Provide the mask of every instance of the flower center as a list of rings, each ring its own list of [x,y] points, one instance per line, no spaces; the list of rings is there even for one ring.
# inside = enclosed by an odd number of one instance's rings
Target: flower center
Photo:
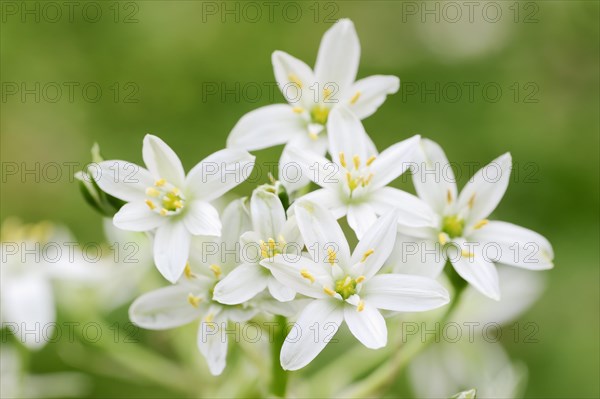
[[[442,232],[446,233],[450,238],[461,237],[463,233],[464,225],[465,222],[456,215],[452,215],[443,217],[442,226]]]
[[[353,279],[349,276],[347,276],[343,279],[337,280],[335,284],[335,292],[341,295],[341,297],[345,300],[356,293],[357,280]]]
[[[351,193],[352,192],[359,187],[366,187],[371,181],[373,177],[373,173],[370,172],[370,167],[372,163],[377,157],[372,156],[365,162],[364,167],[361,163],[361,159],[358,155],[354,155],[352,159],[352,165],[347,164],[344,152],[340,152],[339,157],[340,164],[346,171],[346,181]]]
[[[268,238],[267,242],[260,240],[261,257],[264,259],[269,259],[273,258],[276,254],[282,254],[287,244],[283,236],[279,234],[278,241],[276,241],[272,238]]]
[[[149,208],[163,216],[173,215],[179,213],[184,207],[185,200],[179,189],[173,185],[169,183],[164,179],[160,179],[155,182],[154,186],[146,188],[146,192],[147,198],[145,202]]]
[[[310,112],[311,120],[312,122],[324,125],[327,123],[328,117],[330,110],[329,108],[322,105],[318,105],[314,107],[313,107]]]

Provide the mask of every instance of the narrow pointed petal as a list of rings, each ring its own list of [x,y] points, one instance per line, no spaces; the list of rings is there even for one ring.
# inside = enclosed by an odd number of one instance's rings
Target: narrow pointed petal
[[[498,205],[505,193],[509,183],[512,165],[512,159],[510,153],[506,153],[493,161],[477,172],[463,189],[460,194],[458,200],[458,209],[465,210],[466,214],[465,220],[467,225],[474,223],[479,220],[486,218]]]
[[[267,148],[285,143],[291,140],[295,137],[306,134],[306,129],[305,124],[300,116],[293,111],[293,107],[287,104],[275,104],[262,107],[245,114],[234,126],[227,139],[227,148],[237,148],[252,151]]]
[[[183,272],[189,255],[191,236],[183,223],[169,221],[158,228],[154,240],[154,261],[160,273],[168,280],[173,283],[177,281]]]
[[[311,96],[313,93],[310,87],[312,87],[315,79],[312,69],[302,61],[282,51],[275,51],[272,55],[272,61],[275,77],[279,87],[287,102],[292,105],[297,106],[309,106],[314,105],[314,100]]]
[[[267,287],[267,281],[269,277],[268,271],[264,270],[259,264],[242,264],[234,269],[222,280],[215,286],[213,299],[221,303],[228,305],[234,305],[244,303],[252,298]]]
[[[273,277],[269,277],[268,282],[268,286],[269,292],[273,298],[280,302],[287,302],[291,301],[295,298],[296,292],[291,288],[281,283]]]
[[[327,132],[329,140],[329,147],[331,156],[334,161],[339,162],[340,153],[343,153],[349,163],[354,156],[358,156],[365,163],[371,156],[378,155],[375,146],[365,130],[359,118],[351,111],[346,107],[335,107],[330,113],[327,124]]]
[[[250,205],[253,226],[253,230],[259,233],[264,240],[271,238],[277,240],[277,237],[281,232],[286,221],[286,214],[280,199],[276,194],[262,190],[256,189],[252,195]]]
[[[348,244],[342,230],[331,212],[319,205],[315,203],[303,200],[298,200],[294,208],[300,231],[308,249],[315,262],[326,262],[329,247],[336,252],[337,261],[346,266],[350,259],[350,252]]]
[[[239,242],[242,235],[252,229],[250,213],[244,198],[233,200],[225,209],[221,215],[221,219],[222,225],[228,227],[222,230],[221,240],[228,248],[232,248]]]
[[[469,241],[480,242],[486,248],[485,253],[492,261],[533,270],[543,270],[552,268],[554,255],[553,248],[547,239],[541,235],[531,230],[510,223],[498,221],[491,221],[479,229],[473,231],[469,236]]]
[[[481,244],[475,247],[471,245],[466,245],[463,240],[455,240],[463,251],[473,251],[469,256],[463,255],[460,250],[450,252],[448,257],[458,274],[465,280],[480,292],[488,297],[496,300],[500,300],[500,294],[499,281],[496,266],[490,261],[486,259],[481,252]]]
[[[373,277],[365,283],[362,294],[365,299],[365,303],[369,303],[376,308],[404,312],[414,312],[425,311],[437,308],[443,306],[449,302],[449,295],[445,288],[435,280],[426,277],[395,274],[381,274]]]
[[[228,347],[228,341],[227,336],[223,331],[226,321],[217,317],[211,322],[207,322],[203,320],[200,324],[197,337],[197,344],[199,350],[206,360],[211,374],[217,376],[222,373],[226,365],[226,359]]]
[[[388,95],[398,92],[400,85],[400,80],[396,76],[382,75],[375,75],[356,81],[347,92],[347,100],[346,104],[357,117],[362,120],[373,114],[383,103]]]
[[[158,179],[162,178],[166,180],[177,187],[182,188],[185,178],[185,173],[181,162],[179,158],[176,154],[163,140],[156,136],[147,134],[144,138],[143,145],[143,159],[149,171]]]
[[[340,187],[343,183],[344,176],[338,163],[330,161],[323,156],[312,152],[293,147],[289,148],[289,154],[294,163],[299,165],[303,172],[307,173],[309,179],[321,187],[333,190],[340,190]]]
[[[398,213],[393,211],[381,217],[372,225],[358,244],[351,258],[352,269],[355,275],[361,275],[365,276],[367,280],[377,273],[381,268],[389,257],[393,249],[397,233],[397,227]]]
[[[339,328],[343,319],[343,313],[342,302],[330,299],[312,301],[302,312],[294,327],[290,331],[282,347],[280,355],[280,360],[282,368],[286,370],[297,370],[309,364],[324,348],[333,337]],[[315,331],[315,327],[319,330]]]
[[[323,134],[319,135],[316,139],[310,137],[306,131],[301,135],[297,135],[290,141],[286,145],[283,149],[278,166],[278,177],[288,192],[292,193],[299,190],[309,184],[311,180],[310,176],[313,172],[305,165],[297,160],[291,150],[298,152],[310,151],[323,158],[327,151],[328,142],[327,135]]]
[[[358,68],[360,57],[360,45],[358,37],[353,24],[349,19],[341,19],[328,30],[324,35],[321,41],[315,65],[315,75],[318,81],[323,84],[328,83],[336,83],[339,87],[339,91],[342,95],[352,84],[355,80]]]
[[[273,276],[283,285],[301,294],[314,298],[328,298],[327,294],[323,291],[324,286],[333,287],[333,281],[330,274],[324,265],[316,263],[306,257],[299,255],[285,254],[287,255],[277,255],[271,259],[265,259],[260,264],[270,270]]]
[[[194,307],[188,300],[188,296],[191,292],[183,286],[178,285],[174,285],[155,290],[144,294],[135,300],[129,308],[129,314],[130,320],[138,326],[147,329],[160,330],[178,327],[187,324],[196,319],[200,316],[201,309]]]
[[[384,187],[371,194],[369,203],[375,210],[377,214],[385,214],[394,209],[399,212],[399,217],[398,221],[401,226],[414,227],[437,227],[439,217],[435,213],[424,201],[413,195],[392,187]]]
[[[138,201],[142,201],[146,198],[145,189],[154,185],[155,179],[148,170],[130,162],[118,160],[109,160],[97,164],[92,170],[92,176],[102,191],[112,196],[128,202]]]
[[[349,225],[353,230],[359,240],[363,238],[368,229],[374,224],[377,219],[376,211],[367,203],[358,203],[356,204],[352,204],[348,206],[347,220]]]
[[[302,238],[297,222],[295,215],[290,215],[283,228],[281,233],[286,243],[289,248],[285,249],[295,253],[300,253],[304,245],[304,241]]]
[[[333,215],[336,220],[346,215],[348,210],[348,205],[343,202],[337,192],[332,189],[326,188],[321,188],[323,189],[318,189],[302,196],[302,200],[304,200],[319,204],[330,211]]]
[[[140,232],[151,231],[166,222],[166,218],[161,216],[157,213],[150,210],[146,204],[142,202],[131,202],[124,205],[113,217],[113,223],[115,227],[124,230]]]
[[[356,307],[346,305],[344,308],[344,318],[352,334],[365,346],[370,349],[378,349],[387,345],[387,327],[385,321],[379,310],[366,301],[362,310],[358,311]]]
[[[211,201],[218,198],[248,178],[251,173],[254,166],[255,157],[243,150],[235,149],[224,149],[214,153],[196,165],[189,173],[186,180],[186,190],[195,199],[201,199],[207,201]]]
[[[389,263],[392,267],[393,273],[415,275],[432,278],[437,278],[443,270],[446,260],[442,253],[442,246],[435,239],[431,238],[426,239],[418,238],[399,233],[392,253],[389,258]]]
[[[436,142],[426,139],[421,139],[420,144],[415,152],[415,157],[416,169],[413,174],[412,179],[416,190],[419,197],[429,204],[436,213],[442,214],[445,208],[456,203],[457,197],[457,190],[456,181],[453,170],[442,148]]]
[[[373,162],[371,166],[371,170],[373,177],[369,186],[373,190],[385,186],[407,171],[414,159],[414,153],[420,140],[420,136],[416,135],[408,139],[404,140],[389,147],[380,153],[378,157]]]
[[[222,227],[218,212],[210,203],[199,200],[188,202],[183,221],[190,234],[194,235],[215,236],[220,236]]]

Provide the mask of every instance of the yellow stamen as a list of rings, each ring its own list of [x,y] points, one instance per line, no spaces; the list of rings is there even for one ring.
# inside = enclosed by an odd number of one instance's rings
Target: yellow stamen
[[[327,254],[328,252],[327,258],[328,262],[332,267],[336,263],[337,253],[331,248],[327,248]]]
[[[269,238],[268,241],[268,246],[270,250],[274,250],[276,245],[276,244],[273,238]]]
[[[465,257],[471,258],[475,255],[467,250],[463,249],[461,251],[461,255]]]
[[[278,237],[280,245],[283,246],[284,246],[288,243],[285,240],[284,236],[281,233]]]
[[[325,100],[326,100],[331,96],[332,92],[329,88],[325,87],[323,90],[324,101]]]
[[[369,184],[370,184],[371,181],[373,177],[373,173],[370,173],[367,178],[363,181],[363,186],[365,186]]]
[[[355,104],[359,98],[361,94],[359,91],[357,91],[350,100],[350,104]]]
[[[331,289],[327,287],[323,287],[325,288],[323,289],[326,294],[330,296],[334,296],[336,292]]]
[[[162,216],[166,216],[168,214],[168,210],[164,208],[163,207],[160,211],[160,215]]]
[[[364,254],[361,260],[361,263],[365,262],[368,257],[374,253],[374,249],[368,249]]]
[[[318,136],[317,134],[313,132],[309,132],[309,134],[308,134],[311,140],[315,141],[318,140]]]
[[[193,307],[198,308],[200,303],[202,300],[201,298],[193,295],[194,294],[189,293],[187,298],[189,305],[190,303]]]
[[[347,180],[350,191],[352,191],[357,187],[357,183],[352,177],[351,173],[347,171],[346,176]]]
[[[316,279],[315,278],[312,274],[305,269],[302,269],[300,273],[302,277],[307,279],[310,280],[311,283],[314,283]]]
[[[364,301],[362,300],[360,300],[357,306],[357,310],[358,312],[362,312],[364,310],[365,306]]]
[[[184,276],[188,279],[192,279],[196,277],[192,271],[190,265],[188,261],[185,266],[184,272]]]
[[[473,193],[468,202],[468,205],[469,209],[472,209],[474,204],[475,197],[475,193]]]
[[[340,165],[344,168],[348,167],[347,166],[345,158],[345,156],[344,152],[340,152],[339,155]]]
[[[446,233],[441,232],[441,233],[438,234],[438,240],[441,245],[445,245],[448,241],[448,237]]]
[[[355,169],[358,169],[360,166],[360,157],[358,155],[354,155],[353,160],[354,165]]]
[[[361,275],[362,276],[357,277],[355,280],[357,284],[362,283],[364,280],[365,282],[366,277]]]
[[[183,208],[183,202],[180,200],[175,200],[173,204],[175,208],[179,209]]]
[[[302,83],[299,79],[295,74],[290,74],[288,77],[290,81],[291,82],[295,84],[300,88],[302,88]]]
[[[366,165],[369,166],[371,165],[376,158],[376,156],[372,156],[366,161]]]
[[[213,264],[209,266],[209,267],[214,274],[216,278],[219,278],[222,273],[222,272],[221,268],[217,265],[215,264]]]
[[[146,194],[147,195],[151,197],[158,197],[160,194],[160,192],[153,187],[148,187],[145,192]]]
[[[211,323],[213,321],[214,317],[213,313],[209,313],[204,319],[204,322],[209,323]]]
[[[166,184],[166,180],[161,178],[162,179],[160,179],[155,182],[155,186],[160,187],[164,186]]]
[[[490,222],[486,219],[483,219],[479,221],[472,227],[475,229],[479,229],[488,224]]]
[[[295,107],[291,110],[295,113],[298,113],[299,114],[304,112],[304,108],[300,107]]]
[[[147,199],[145,201],[146,205],[151,209],[149,210],[153,210],[157,207],[156,206],[151,200]]]
[[[449,188],[447,191],[447,201],[449,205],[452,201],[452,194]]]

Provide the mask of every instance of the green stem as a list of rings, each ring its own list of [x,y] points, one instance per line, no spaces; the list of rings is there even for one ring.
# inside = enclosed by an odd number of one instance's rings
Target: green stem
[[[282,316],[276,316],[275,321],[277,325],[274,330],[273,339],[271,346],[272,374],[271,387],[271,391],[274,396],[284,398],[286,394],[288,378],[288,373],[280,366],[280,354],[281,348],[285,340],[285,332],[287,325],[287,319]]]

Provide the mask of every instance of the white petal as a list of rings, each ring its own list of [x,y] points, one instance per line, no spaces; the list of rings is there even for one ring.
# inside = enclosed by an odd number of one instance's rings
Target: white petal
[[[399,89],[400,85],[400,81],[396,76],[382,75],[375,75],[356,81],[347,92],[348,97],[347,104],[353,112],[357,115],[359,119],[364,119],[374,113],[383,103],[388,95],[396,93]]]
[[[324,285],[330,287],[334,285],[331,277],[324,265],[316,263],[306,257],[299,255],[285,254],[287,255],[277,255],[271,259],[265,259],[260,264],[270,270],[273,275],[280,283],[301,294],[314,298],[328,298],[323,289]],[[307,272],[314,278],[314,282],[302,275]]]
[[[385,186],[407,171],[414,159],[413,155],[421,137],[417,135],[397,143],[389,147],[380,153],[378,157],[374,160],[371,166],[371,171],[373,175],[372,181],[369,185],[370,189],[373,190]]]
[[[225,243],[227,248],[233,248],[236,243],[238,243],[242,234],[251,230],[252,228],[250,214],[249,210],[247,208],[245,198],[233,200],[222,213],[221,221],[223,226],[227,226],[225,230],[223,228],[221,241]]]
[[[227,148],[237,148],[252,151],[270,147],[285,143],[297,136],[306,134],[306,128],[302,117],[293,111],[293,107],[287,104],[275,104],[262,107],[245,114],[234,126],[227,139]]]
[[[281,232],[281,234],[286,242],[290,248],[286,248],[290,251],[300,251],[304,246],[304,241],[302,238],[297,222],[295,215],[291,215],[286,222]]]
[[[327,210],[318,204],[304,200],[298,200],[295,204],[295,213],[299,228],[307,248],[310,254],[317,263],[326,261],[329,247],[336,252],[338,261],[343,265],[348,265],[350,258],[350,252],[348,244],[342,230],[333,215]]]
[[[339,164],[339,159],[340,153],[344,153],[347,162],[350,162],[354,156],[359,156],[362,162],[377,154],[374,144],[366,132],[359,118],[351,111],[346,107],[335,107],[330,113],[327,124],[327,132],[329,140],[329,148],[332,159]]]
[[[250,206],[254,231],[259,233],[264,240],[271,238],[276,239],[281,232],[286,221],[286,214],[280,199],[276,194],[264,190],[256,189],[252,195]]]
[[[188,295],[191,293],[185,286],[174,285],[155,290],[144,294],[135,300],[129,308],[129,316],[131,321],[142,328],[157,330],[168,329],[184,325],[198,318],[200,315],[201,310],[191,305],[188,301]]]
[[[110,195],[128,202],[138,201],[142,201],[146,198],[145,189],[154,185],[155,179],[149,171],[135,164],[125,161],[113,160],[92,164],[95,166],[89,170],[101,190]]]
[[[339,190],[344,178],[344,175],[340,167],[337,163],[328,160],[324,157],[313,152],[291,147],[289,150],[289,156],[299,165],[301,169],[307,173],[309,179],[318,185],[324,188],[328,188],[334,190]]]
[[[143,159],[149,171],[157,178],[163,178],[177,187],[182,187],[185,179],[185,173],[181,162],[179,158],[171,148],[162,140],[155,136],[147,134],[144,138],[143,145]]]
[[[481,228],[476,230],[469,235],[469,240],[482,243],[485,249],[485,255],[492,261],[524,268],[532,270],[542,270],[552,268],[554,255],[552,247],[548,240],[539,234],[533,231],[510,223],[498,221],[492,221]]]
[[[295,137],[287,143],[282,152],[278,166],[278,176],[288,193],[292,193],[301,189],[310,183],[310,176],[312,172],[307,166],[302,163],[297,161],[294,155],[291,151],[292,148],[299,152],[310,151],[320,156],[324,156],[327,150],[328,142],[327,135],[323,134],[319,135],[316,140],[311,138],[305,133]]]
[[[311,106],[315,100],[311,97],[313,93],[311,89],[315,80],[312,69],[302,61],[282,51],[275,51],[272,55],[272,61],[275,77],[282,93],[288,102],[293,105],[298,105]]]
[[[337,331],[343,319],[343,313],[342,302],[330,299],[312,301],[302,312],[294,327],[290,331],[282,347],[280,355],[280,360],[282,368],[286,370],[297,370],[305,366],[309,363],[321,352]]]
[[[255,157],[243,150],[237,149],[225,149],[216,152],[209,156],[199,163],[191,170],[186,179],[186,190],[196,199],[202,199],[206,201],[211,201],[221,196],[234,187],[240,184],[249,177],[254,166]]]
[[[398,221],[401,226],[416,227],[433,227],[437,226],[439,217],[433,211],[424,201],[413,195],[392,187],[383,187],[372,193],[369,198],[369,202],[378,214],[384,214],[394,209],[399,212],[399,219]]]
[[[308,201],[316,203],[329,210],[333,215],[336,220],[346,215],[348,210],[348,205],[341,201],[340,195],[333,189],[325,188],[321,188],[323,189],[318,189],[302,196],[302,200]]]
[[[222,280],[215,286],[213,299],[221,303],[228,305],[233,305],[240,304],[249,300],[267,287],[267,282],[270,274],[258,264],[242,264],[234,269]]]
[[[431,310],[443,306],[449,302],[449,294],[443,286],[434,280],[426,277],[395,274],[381,274],[373,277],[365,283],[361,294],[365,299],[365,303],[369,303],[376,308],[404,312],[414,312]]]
[[[391,212],[379,218],[370,228],[359,242],[352,255],[351,263],[355,274],[365,276],[367,280],[378,272],[389,257],[393,249],[396,238],[398,212]]]
[[[442,148],[436,143],[427,139],[421,139],[420,144],[415,152],[415,168],[412,179],[416,190],[419,197],[429,204],[438,214],[442,214],[445,208],[455,203],[457,199],[457,192],[456,181],[453,170]]]
[[[177,281],[181,275],[185,267],[189,254],[191,235],[183,223],[175,221],[170,221],[157,228],[154,240],[154,260],[159,271],[166,279],[173,283]]]
[[[142,232],[153,230],[165,222],[166,218],[161,216],[157,213],[150,210],[146,204],[142,202],[133,202],[125,204],[114,216],[113,221],[115,227],[124,230]]]
[[[50,324],[55,322],[56,315],[55,310],[54,296],[50,282],[41,275],[27,275],[16,277],[10,281],[2,280],[2,323],[15,323],[16,338],[30,349],[38,349],[45,345],[46,341],[41,333],[36,335],[35,331],[45,331],[49,339],[52,335]],[[35,333],[25,333],[31,330]]]
[[[315,75],[318,81],[323,84],[328,83],[336,83],[339,87],[339,91],[343,94],[351,86],[355,79],[357,73],[360,57],[360,44],[353,23],[347,19],[341,19],[328,30],[324,35],[321,42],[315,65]]]
[[[347,213],[347,220],[349,225],[353,230],[360,241],[370,227],[374,224],[377,219],[377,216],[373,208],[367,203],[357,203],[349,205]]]
[[[442,253],[440,244],[432,239],[424,239],[412,237],[399,233],[392,253],[389,258],[389,263],[392,265],[393,273],[415,275],[432,278],[437,278],[441,273],[445,265],[446,260]]]
[[[197,337],[197,344],[200,351],[206,360],[211,374],[215,376],[220,375],[226,366],[226,360],[228,345],[227,334],[224,333],[223,328],[226,321],[217,317],[211,322],[201,321]]]
[[[183,221],[189,232],[193,235],[220,236],[222,227],[218,212],[210,203],[200,200],[196,200],[187,203]]]
[[[292,289],[281,283],[273,277],[268,278],[268,285],[269,293],[278,301],[283,302],[287,302],[291,301],[295,298],[296,292]]]
[[[464,187],[459,196],[458,201],[458,208],[466,212],[465,223],[469,225],[487,217],[497,206],[504,195],[509,183],[512,164],[512,159],[510,153],[506,153],[493,161],[480,170],[470,179],[468,184]]]
[[[344,308],[344,318],[351,332],[362,344],[371,349],[378,349],[387,345],[387,327],[384,319],[380,312],[373,306],[369,302],[365,302],[362,310],[358,311],[356,307],[347,305]]]
[[[495,265],[490,261],[485,259],[481,252],[481,245],[475,246],[466,244],[460,240],[455,240],[456,244],[461,245],[462,250],[470,252],[472,256],[461,255],[460,250],[448,252],[448,258],[452,263],[457,273],[479,291],[483,294],[495,300],[500,300],[500,291],[497,271]]]

